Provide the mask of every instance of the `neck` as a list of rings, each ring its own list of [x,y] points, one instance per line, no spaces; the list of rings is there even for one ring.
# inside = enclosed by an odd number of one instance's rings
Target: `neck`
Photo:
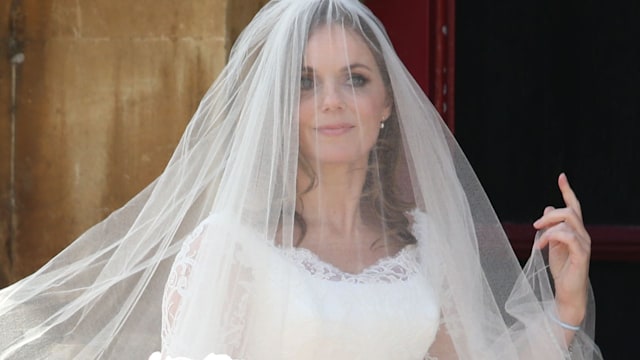
[[[368,166],[364,164],[356,164],[324,165],[315,169],[316,175],[316,182],[313,188],[300,196],[302,203],[302,207],[298,209],[308,226],[318,226],[322,229],[327,229],[347,235],[354,233],[364,224],[360,206],[361,197]],[[312,180],[302,171],[298,171],[298,193],[308,188]]]

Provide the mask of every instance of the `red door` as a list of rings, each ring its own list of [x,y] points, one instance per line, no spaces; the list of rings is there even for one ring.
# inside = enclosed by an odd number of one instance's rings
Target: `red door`
[[[455,24],[454,20],[455,0],[403,0],[399,1],[379,0],[368,0],[364,2],[384,24],[398,54],[414,77],[433,103],[449,127],[453,131],[454,125],[455,33]]]

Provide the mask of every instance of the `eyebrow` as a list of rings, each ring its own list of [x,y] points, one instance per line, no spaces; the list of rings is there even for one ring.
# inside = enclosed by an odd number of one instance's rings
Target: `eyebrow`
[[[353,71],[354,69],[363,68],[372,71],[372,69],[368,66],[364,64],[360,63],[354,63],[349,65],[342,68],[341,71],[346,72]],[[305,73],[314,73],[315,71],[313,67],[307,66],[303,66],[302,68],[302,72]]]

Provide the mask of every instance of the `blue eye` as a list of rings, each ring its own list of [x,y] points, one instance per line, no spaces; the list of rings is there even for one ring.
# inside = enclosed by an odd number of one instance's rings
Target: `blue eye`
[[[302,76],[300,84],[301,88],[301,90],[310,90],[314,88],[314,80],[312,77],[306,76]]]
[[[365,86],[368,82],[370,80],[364,76],[357,74],[351,74],[351,76],[349,82],[353,87],[361,87]]]

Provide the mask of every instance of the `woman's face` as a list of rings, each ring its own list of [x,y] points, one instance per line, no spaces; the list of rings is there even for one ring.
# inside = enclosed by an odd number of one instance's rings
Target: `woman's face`
[[[299,115],[300,151],[312,166],[341,163],[366,166],[369,152],[373,147],[379,134],[381,122],[390,116],[391,106],[380,70],[370,49],[360,36],[339,26],[323,26],[314,30],[309,38],[303,61]]]

